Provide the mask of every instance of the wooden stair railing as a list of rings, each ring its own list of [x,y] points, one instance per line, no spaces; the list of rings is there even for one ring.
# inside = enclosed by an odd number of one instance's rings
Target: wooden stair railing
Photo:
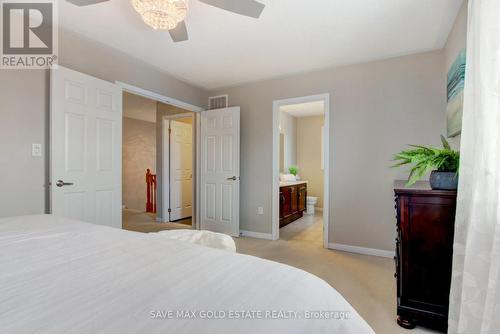
[[[151,169],[147,169],[146,174],[147,191],[147,195],[146,212],[152,213],[156,213],[157,209],[157,196],[156,198],[157,190],[157,183],[156,174],[152,174],[150,170]]]

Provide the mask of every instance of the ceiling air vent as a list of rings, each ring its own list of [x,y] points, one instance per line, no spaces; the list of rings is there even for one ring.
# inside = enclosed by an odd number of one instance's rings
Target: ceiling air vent
[[[229,104],[228,103],[228,95],[221,95],[219,96],[209,97],[209,110],[227,108]]]

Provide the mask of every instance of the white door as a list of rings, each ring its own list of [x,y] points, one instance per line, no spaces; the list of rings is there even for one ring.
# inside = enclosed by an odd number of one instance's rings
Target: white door
[[[193,203],[193,125],[188,123],[172,120],[170,123],[170,188],[170,221],[174,221],[190,217],[192,217]]]
[[[200,225],[202,229],[228,234],[234,236],[239,236],[239,202],[240,180],[240,107],[205,111],[201,112],[201,132],[200,137],[201,141],[200,206]]]
[[[113,227],[121,228],[121,154],[122,132],[122,89],[113,84],[60,66],[51,71],[51,113],[50,126],[51,140],[51,211],[55,215]]]

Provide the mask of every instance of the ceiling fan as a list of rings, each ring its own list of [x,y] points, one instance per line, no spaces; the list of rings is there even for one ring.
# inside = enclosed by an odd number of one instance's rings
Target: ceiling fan
[[[141,15],[145,23],[155,29],[168,30],[171,37],[174,42],[179,42],[188,40],[188,34],[185,20],[188,8],[187,6],[188,0],[132,0],[132,5]],[[265,5],[254,0],[197,0],[206,4],[238,14],[254,18],[259,18],[265,6]],[[86,6],[108,1],[110,0],[65,0],[77,6]]]

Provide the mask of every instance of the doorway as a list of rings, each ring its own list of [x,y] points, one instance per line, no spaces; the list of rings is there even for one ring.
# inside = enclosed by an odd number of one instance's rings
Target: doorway
[[[190,229],[194,227],[195,190],[194,175],[196,154],[194,145],[196,129],[195,112],[159,101],[156,99],[124,91],[123,96],[123,102],[122,167],[123,171],[122,184],[123,219],[122,224],[123,229],[141,232],[154,232],[173,229]]]
[[[156,192],[154,179],[156,178],[156,110],[157,106],[156,101],[129,93],[123,92],[122,144],[122,190],[123,224],[124,228],[137,230],[139,226],[130,226],[155,222],[156,214]]]
[[[272,231],[274,240],[278,240],[281,234],[284,239],[299,238],[304,238],[328,248],[329,221],[329,145],[330,131],[329,127],[330,111],[329,94],[323,94],[275,101],[273,107],[273,218]]]
[[[191,112],[186,113],[176,114],[163,117],[163,173],[164,177],[163,188],[163,205],[164,211],[163,216],[165,222],[173,222],[191,226],[193,221],[195,196],[194,179],[194,174],[196,157],[195,148],[195,115]]]

